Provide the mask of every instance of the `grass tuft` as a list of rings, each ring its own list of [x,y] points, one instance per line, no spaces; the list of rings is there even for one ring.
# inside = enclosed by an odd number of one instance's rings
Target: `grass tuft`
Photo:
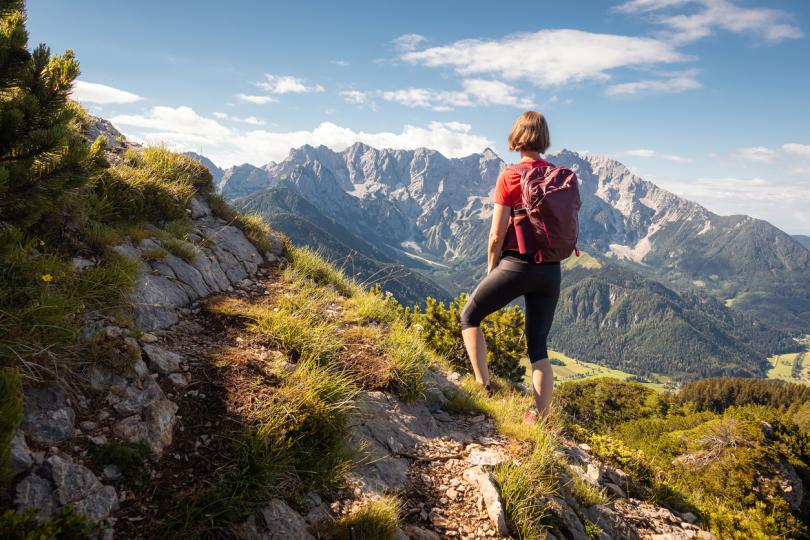
[[[313,280],[316,284],[331,286],[340,294],[347,297],[351,296],[359,290],[359,286],[339,270],[329,263],[316,251],[306,247],[292,247],[289,252],[290,266],[301,275]]]
[[[324,530],[319,532],[325,537],[331,540],[352,540],[356,539],[371,540],[390,540],[394,538],[401,521],[402,503],[396,496],[388,495],[366,501],[341,519]]]

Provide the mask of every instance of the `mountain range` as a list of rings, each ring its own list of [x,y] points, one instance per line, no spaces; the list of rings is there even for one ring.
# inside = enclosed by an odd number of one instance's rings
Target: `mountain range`
[[[638,177],[616,160],[564,150],[546,158],[578,173],[582,198],[580,247],[589,254],[590,265],[581,264],[567,276],[552,340],[559,350],[637,372],[663,372],[671,374],[765,374],[767,355],[797,348],[791,337],[810,332],[810,251],[802,242],[766,222],[746,216],[721,216]],[[341,152],[307,145],[292,150],[285,160],[260,167],[246,164],[222,170],[200,155],[192,155],[210,168],[219,191],[240,210],[260,214],[295,241],[316,247],[363,280],[378,281],[405,303],[419,302],[427,295],[444,298],[472,289],[484,273],[485,247],[491,214],[490,197],[497,177],[506,164],[492,149],[461,158],[448,158],[430,149],[403,150],[375,149],[359,142]],[[565,321],[576,322],[572,335],[562,328]],[[582,298],[590,298],[590,307],[583,310]],[[614,335],[606,345],[606,327]],[[595,299],[607,299],[605,306]]]

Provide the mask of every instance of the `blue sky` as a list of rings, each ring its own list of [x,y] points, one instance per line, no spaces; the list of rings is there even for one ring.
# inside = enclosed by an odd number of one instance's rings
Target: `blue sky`
[[[284,158],[290,147],[308,143],[341,149],[357,140],[384,147],[433,147],[451,156],[466,155],[489,146],[510,161],[504,140],[514,118],[527,107],[543,111],[550,121],[554,151],[564,148],[616,157],[643,177],[722,214],[745,213],[768,220],[791,233],[810,233],[810,2],[749,0],[643,0],[536,2],[533,12],[493,2],[180,2],[123,2],[30,0],[28,6],[31,43],[47,42],[55,53],[72,47],[81,62],[82,74],[75,95],[94,113],[108,118],[129,137],[146,142],[165,141],[177,149],[200,151],[222,166],[248,162],[258,165]]]

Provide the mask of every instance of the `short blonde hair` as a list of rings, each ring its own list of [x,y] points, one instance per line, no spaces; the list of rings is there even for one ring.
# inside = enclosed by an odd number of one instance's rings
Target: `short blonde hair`
[[[548,126],[545,118],[542,113],[534,111],[528,111],[520,115],[514,124],[508,137],[509,151],[532,151],[541,153],[545,153],[551,143]]]

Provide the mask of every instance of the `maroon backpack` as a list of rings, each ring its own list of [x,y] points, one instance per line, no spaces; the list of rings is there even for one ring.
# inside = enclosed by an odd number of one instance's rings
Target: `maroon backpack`
[[[521,174],[521,202],[512,209],[512,222],[520,253],[533,255],[535,263],[561,261],[575,252],[579,256],[577,245],[578,235],[578,214],[581,204],[577,177],[572,170],[544,162],[542,166],[525,168],[518,165],[511,168]]]

